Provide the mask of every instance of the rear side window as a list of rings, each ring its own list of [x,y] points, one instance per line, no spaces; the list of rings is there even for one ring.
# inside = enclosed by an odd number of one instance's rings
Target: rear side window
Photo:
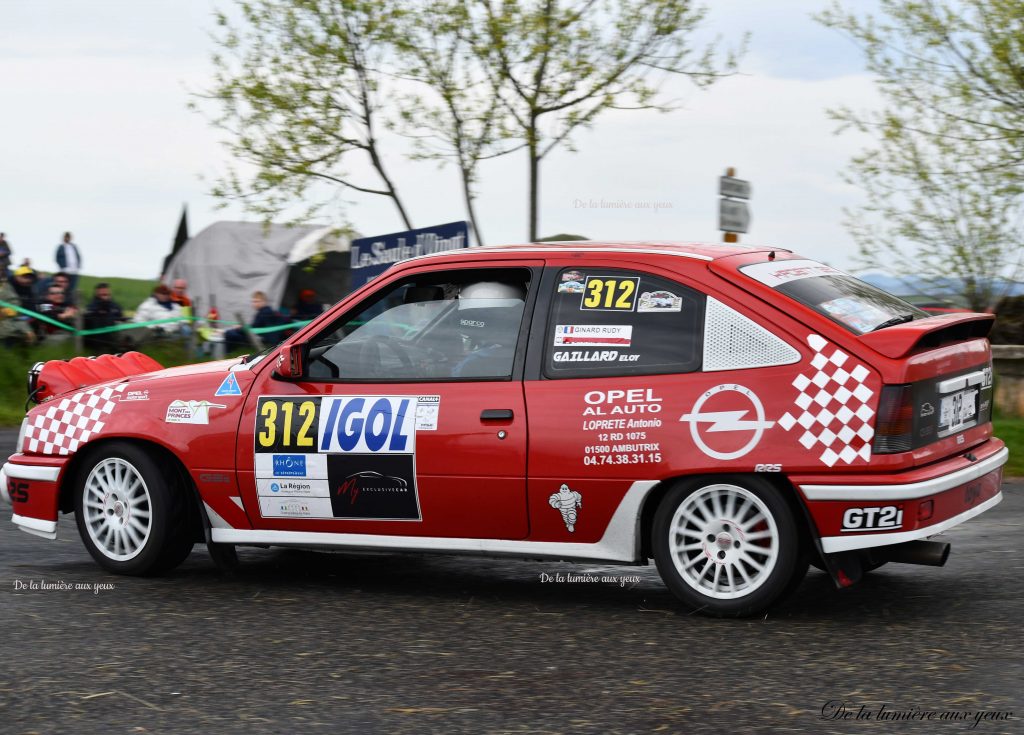
[[[692,372],[700,369],[702,354],[702,327],[704,320],[705,296],[677,283],[639,272],[614,269],[569,268],[558,272],[545,344],[545,375],[551,378],[570,378]]]
[[[889,323],[897,323],[928,317],[927,313],[896,297],[850,275],[824,264],[809,260],[782,260],[744,266],[739,269],[743,274],[771,287],[780,293],[810,308],[856,334],[864,334]]]

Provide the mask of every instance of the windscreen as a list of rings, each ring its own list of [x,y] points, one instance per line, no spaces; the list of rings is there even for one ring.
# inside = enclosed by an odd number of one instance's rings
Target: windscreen
[[[780,293],[812,309],[856,334],[863,334],[881,327],[927,317],[927,313],[884,291],[830,266],[810,260],[783,260],[744,266],[739,269],[745,275],[771,287]]]

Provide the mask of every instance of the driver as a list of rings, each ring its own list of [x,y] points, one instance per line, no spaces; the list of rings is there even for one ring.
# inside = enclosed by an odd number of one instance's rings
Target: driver
[[[469,352],[452,367],[452,377],[492,377],[507,376],[511,374],[517,340],[523,312],[526,292],[522,285],[490,281],[466,284],[459,290],[457,311],[459,330],[468,340]]]

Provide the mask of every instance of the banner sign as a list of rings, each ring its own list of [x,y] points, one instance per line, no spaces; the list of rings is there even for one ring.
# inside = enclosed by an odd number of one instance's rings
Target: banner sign
[[[353,240],[351,244],[351,272],[353,289],[360,287],[382,273],[394,263],[408,258],[469,247],[469,227],[467,222],[461,221],[424,228]]]

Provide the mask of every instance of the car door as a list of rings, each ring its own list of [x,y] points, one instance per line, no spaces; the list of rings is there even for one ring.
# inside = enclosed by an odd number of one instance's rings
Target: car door
[[[540,263],[511,262],[500,267],[422,268],[384,279],[379,288],[325,324],[307,340],[305,377],[289,382],[264,369],[251,390],[241,422],[237,455],[238,472],[245,510],[256,528],[296,531],[471,538],[523,539],[528,533],[526,493],[527,427],[522,381],[522,351]]]

